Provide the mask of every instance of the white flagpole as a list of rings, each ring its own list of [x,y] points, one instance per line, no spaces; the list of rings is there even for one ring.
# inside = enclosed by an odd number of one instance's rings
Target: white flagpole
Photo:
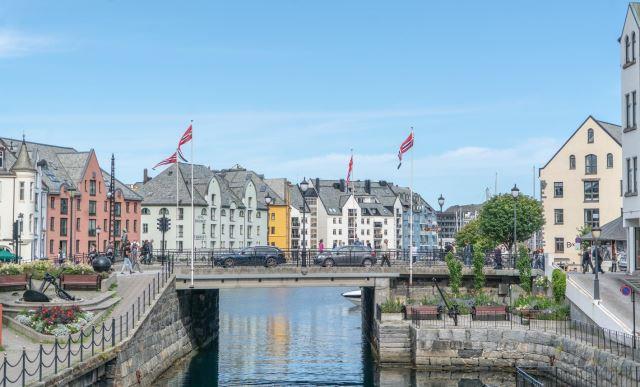
[[[413,144],[411,149],[410,172],[410,216],[409,223],[410,227],[409,234],[409,242],[410,274],[410,279],[409,283],[411,287],[413,283],[413,186],[414,158],[413,154],[414,154],[415,139],[414,134],[413,127],[411,127],[411,135],[413,140]]]
[[[191,122],[192,135],[191,144],[191,201],[192,223],[192,238],[191,261],[191,287],[194,288],[194,271],[195,249],[195,221],[194,198],[194,154],[193,123],[193,119]]]
[[[178,247],[177,249],[178,241],[178,230],[179,208],[179,173],[180,175],[179,166],[180,161],[179,156],[179,147],[176,150],[176,159],[175,163],[176,169],[175,173],[176,175],[176,211],[174,228],[175,230],[175,249],[177,253]]]

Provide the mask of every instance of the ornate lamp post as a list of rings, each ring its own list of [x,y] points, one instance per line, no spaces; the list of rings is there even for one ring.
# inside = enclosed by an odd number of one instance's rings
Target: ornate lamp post
[[[270,212],[269,207],[273,201],[273,199],[270,195],[269,192],[267,192],[264,199],[265,203],[267,206],[267,245],[269,245],[269,241],[271,233],[269,225],[271,215]]]
[[[440,218],[442,221],[442,215],[443,207],[445,203],[445,199],[442,194],[441,194],[439,198],[438,197],[438,202],[440,209]],[[440,250],[442,250],[443,246],[443,241],[441,235],[441,225],[439,225],[440,231],[438,235],[440,240],[440,242],[439,240]]]
[[[514,238],[513,236],[514,244],[514,262],[516,258],[517,260],[517,200],[520,194],[520,190],[518,188],[516,184],[514,184],[514,186],[511,190],[511,194],[514,199]]]
[[[594,227],[591,232],[594,239],[594,243],[595,247],[594,251],[595,265],[594,291],[594,300],[600,300],[599,283],[599,267],[600,253],[598,248],[599,246],[599,239],[601,235],[601,229],[598,227]]]
[[[68,257],[71,262],[73,262],[73,246],[74,240],[73,235],[73,231],[75,223],[74,219],[73,210],[73,204],[76,191],[74,188],[70,188],[67,190],[69,194],[70,215],[70,236],[69,253],[69,257]]]
[[[307,181],[304,177],[303,180],[299,185],[302,193],[303,203],[303,209],[302,207],[303,215],[303,226],[302,233],[303,231],[302,246],[302,262],[301,267],[307,267],[306,256],[306,199],[305,194],[309,187],[309,183]]]
[[[100,251],[100,234],[102,230],[99,226],[98,226],[95,231],[97,236],[97,250],[96,248],[98,255]]]

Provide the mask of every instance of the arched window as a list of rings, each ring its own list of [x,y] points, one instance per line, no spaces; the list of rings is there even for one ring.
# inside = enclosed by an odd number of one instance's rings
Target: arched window
[[[597,174],[597,156],[592,154],[588,154],[590,155],[585,156],[585,174]]]
[[[204,207],[201,211],[201,215],[204,216],[208,215],[207,214],[207,209],[205,208]]]
[[[142,215],[150,215],[150,211],[149,208],[143,208],[142,211]]]
[[[607,168],[613,168],[614,161],[613,160],[613,155],[612,153],[608,153],[607,156]]]
[[[594,141],[594,130],[590,128],[589,130],[588,128],[588,139],[587,137],[588,143],[593,143]]]
[[[169,215],[169,212],[167,208],[162,208],[159,210],[159,214],[162,215]]]
[[[629,35],[625,36],[625,63],[629,63],[630,62],[629,53],[630,46]]]
[[[3,168],[4,166],[4,150],[2,149],[0,149],[0,168]]]
[[[569,160],[569,166],[572,170],[576,169],[576,160],[575,155],[570,155]]]
[[[636,36],[635,32],[636,31],[632,32],[632,40],[631,45],[632,57],[632,61],[635,61],[636,57],[635,52],[636,40]]]

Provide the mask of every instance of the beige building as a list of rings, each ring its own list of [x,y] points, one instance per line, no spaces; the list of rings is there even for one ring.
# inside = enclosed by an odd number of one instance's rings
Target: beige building
[[[600,121],[589,116],[553,156],[539,172],[542,201],[546,223],[543,229],[545,251],[551,254],[557,262],[580,263],[578,236],[583,227],[599,227],[621,216],[622,200],[621,190],[622,170],[621,164],[622,156],[621,139],[622,131],[620,126]]]

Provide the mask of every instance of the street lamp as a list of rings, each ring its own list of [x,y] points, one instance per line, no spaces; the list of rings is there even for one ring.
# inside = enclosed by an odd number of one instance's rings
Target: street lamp
[[[21,236],[23,229],[23,223],[24,215],[23,213],[19,213],[17,217],[17,219],[14,226],[14,231],[15,237],[14,242],[15,246],[14,250],[15,250],[16,259],[19,260],[21,256],[20,254],[20,250]]]
[[[595,267],[594,290],[594,300],[600,300],[599,287],[599,262],[600,256],[599,258],[600,253],[598,248],[599,246],[599,239],[601,235],[601,229],[598,227],[594,227],[591,232],[594,240],[595,250],[594,248]]]
[[[517,200],[520,194],[520,190],[518,188],[516,184],[514,184],[514,186],[511,190],[511,194],[514,199],[514,253],[514,260],[517,259]]]
[[[98,226],[95,231],[97,236],[97,252],[99,255],[100,249],[100,234],[102,230],[99,226]]]
[[[265,203],[267,206],[267,243],[269,246],[269,238],[271,234],[269,223],[271,215],[270,212],[269,207],[273,201],[273,199],[270,195],[269,192],[267,192],[264,199]]]
[[[74,188],[70,188],[66,191],[69,193],[70,201],[70,237],[69,254],[69,258],[72,262],[73,260],[73,231],[75,222],[74,221],[73,208],[73,204],[76,191]]]
[[[441,194],[439,198],[438,199],[437,198],[440,209],[440,218],[442,221],[442,215],[443,207],[445,203],[445,199],[442,194]],[[440,241],[440,248],[442,251],[443,245],[442,247],[443,241],[443,239],[441,235],[441,225],[439,225],[440,231],[438,237],[439,235]]]
[[[303,180],[299,185],[300,189],[302,193],[303,203],[302,207],[303,215],[303,226],[302,233],[303,231],[302,248],[302,262],[301,267],[307,267],[306,258],[306,201],[305,194],[309,187],[309,183],[307,181],[304,177]]]

